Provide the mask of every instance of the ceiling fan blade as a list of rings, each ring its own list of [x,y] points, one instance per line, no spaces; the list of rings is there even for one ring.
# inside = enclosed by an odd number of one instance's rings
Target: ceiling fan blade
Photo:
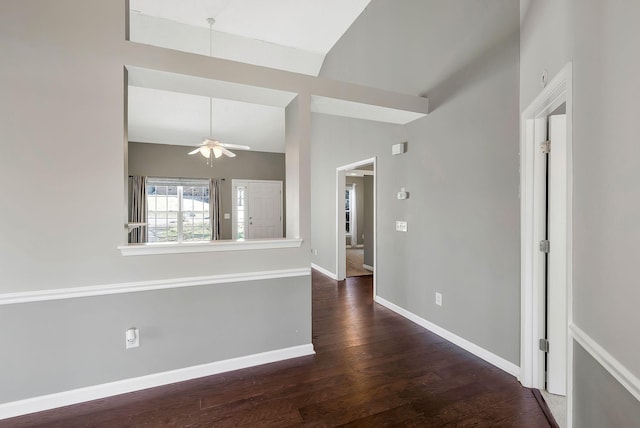
[[[220,149],[222,153],[223,153],[227,156],[232,158],[236,156],[236,154],[221,146],[219,146]]]
[[[200,148],[196,148],[196,149],[188,153],[190,155],[192,155],[198,153],[200,150]]]
[[[222,156],[223,152],[224,149],[218,145],[216,145],[211,148],[211,149],[216,159]]]
[[[208,159],[211,157],[211,148],[206,146],[203,146],[198,149],[203,156]]]
[[[250,147],[245,145],[241,145],[225,143],[218,143],[218,145],[229,149],[246,150],[250,150]]]

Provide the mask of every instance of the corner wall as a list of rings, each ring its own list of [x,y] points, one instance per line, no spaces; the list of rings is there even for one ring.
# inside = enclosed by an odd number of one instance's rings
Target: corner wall
[[[0,215],[0,342],[6,345],[0,355],[0,419],[13,401],[146,375],[158,371],[186,368],[194,364],[306,345],[311,348],[311,303],[308,247],[123,257],[117,247],[126,243],[126,191],[125,65],[143,65],[148,61],[161,70],[196,74],[209,72],[215,59],[125,42],[126,1],[78,0],[46,1],[3,0],[0,15],[0,180],[16,185]],[[297,134],[298,156],[292,163],[303,162],[294,180],[308,180],[308,125]],[[308,241],[308,199],[295,199],[302,228],[302,238]],[[125,328],[140,327],[141,347],[125,350]],[[249,67],[253,77],[268,74]],[[237,70],[239,64],[216,61]],[[72,298],[79,289],[88,296]],[[39,302],[17,303],[35,297]]]
[[[526,108],[540,91],[539,75],[547,68],[550,79],[570,60],[573,65],[573,323],[593,342],[607,353],[606,364],[625,368],[630,377],[625,380],[640,392],[640,363],[636,338],[640,317],[637,304],[640,299],[637,277],[640,206],[637,196],[640,179],[640,148],[638,144],[637,119],[640,115],[637,96],[640,92],[640,59],[635,48],[640,32],[636,19],[640,14],[640,3],[620,0],[521,0],[521,108]],[[594,358],[593,349],[584,348],[576,343],[573,365],[574,385],[569,385],[575,392],[573,414],[575,427],[628,426],[640,424],[640,404],[625,388],[611,386],[615,381]],[[614,421],[634,421],[630,425]],[[604,386],[595,387],[600,379]]]
[[[313,214],[312,247],[320,250],[311,260],[325,269],[335,272],[335,167],[377,156],[377,292],[378,296],[483,348],[514,368],[519,362],[520,277],[519,264],[518,134],[518,68],[519,64],[518,7],[511,2],[417,1],[394,3],[373,0],[360,17],[327,56],[321,75],[337,79],[357,81],[388,89],[428,94],[432,111],[428,116],[404,126],[390,125],[318,115],[312,117],[312,210]],[[398,156],[391,156],[391,144],[408,140],[408,153]],[[408,233],[395,232],[395,220],[408,221]],[[395,196],[402,186],[411,194],[409,200],[399,201]],[[435,306],[435,291],[443,293],[443,307]]]

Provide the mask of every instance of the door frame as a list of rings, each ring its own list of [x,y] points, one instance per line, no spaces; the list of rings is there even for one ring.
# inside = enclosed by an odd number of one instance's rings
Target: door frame
[[[283,180],[269,180],[247,179],[232,179],[232,193],[231,197],[232,201],[232,240],[236,240],[237,230],[237,194],[236,187],[242,185],[246,185],[246,192],[245,197],[247,205],[247,210],[245,218],[245,231],[248,231],[248,214],[249,194],[248,187],[249,183],[279,183],[280,187],[280,235],[283,235],[284,231],[284,222],[283,224],[284,217],[283,194]],[[244,238],[246,240],[252,238]]]
[[[376,296],[376,283],[378,267],[377,263],[377,205],[376,201],[377,189],[377,157],[367,159],[338,167],[336,169],[336,279],[339,281],[346,279],[346,242],[345,219],[344,198],[346,186],[346,171],[357,169],[365,165],[373,164],[373,231],[374,247],[373,295]]]
[[[566,170],[567,178],[566,201],[566,249],[567,323],[567,426],[572,427],[573,375],[573,356],[572,339],[569,328],[573,321],[572,298],[572,233],[573,167],[572,155],[573,151],[572,131],[573,111],[572,64],[568,63],[549,83],[521,115],[520,162],[521,241],[521,359],[520,382],[526,387],[544,389],[544,356],[538,349],[538,340],[543,337],[541,329],[544,325],[545,306],[542,298],[544,294],[544,275],[541,270],[544,266],[544,254],[538,251],[539,232],[546,221],[538,208],[543,201],[544,193],[540,191],[540,183],[544,169],[539,166],[540,153],[535,138],[535,125],[536,119],[547,117],[562,104],[566,104]]]

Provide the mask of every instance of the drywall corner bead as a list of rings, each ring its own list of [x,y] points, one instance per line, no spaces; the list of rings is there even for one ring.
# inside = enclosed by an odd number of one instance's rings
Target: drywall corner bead
[[[398,155],[406,153],[407,149],[407,142],[403,142],[392,145],[392,155]]]

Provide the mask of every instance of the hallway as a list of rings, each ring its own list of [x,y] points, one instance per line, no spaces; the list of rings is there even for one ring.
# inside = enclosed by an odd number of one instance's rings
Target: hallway
[[[115,427],[168,427],[303,426],[326,427],[343,425],[368,427],[389,426],[440,427],[448,426],[483,427],[549,427],[531,391],[521,387],[515,378],[375,303],[372,299],[372,277],[355,277],[343,282],[337,282],[313,271],[313,341],[317,355],[289,360],[128,394],[0,422],[0,427]]]

